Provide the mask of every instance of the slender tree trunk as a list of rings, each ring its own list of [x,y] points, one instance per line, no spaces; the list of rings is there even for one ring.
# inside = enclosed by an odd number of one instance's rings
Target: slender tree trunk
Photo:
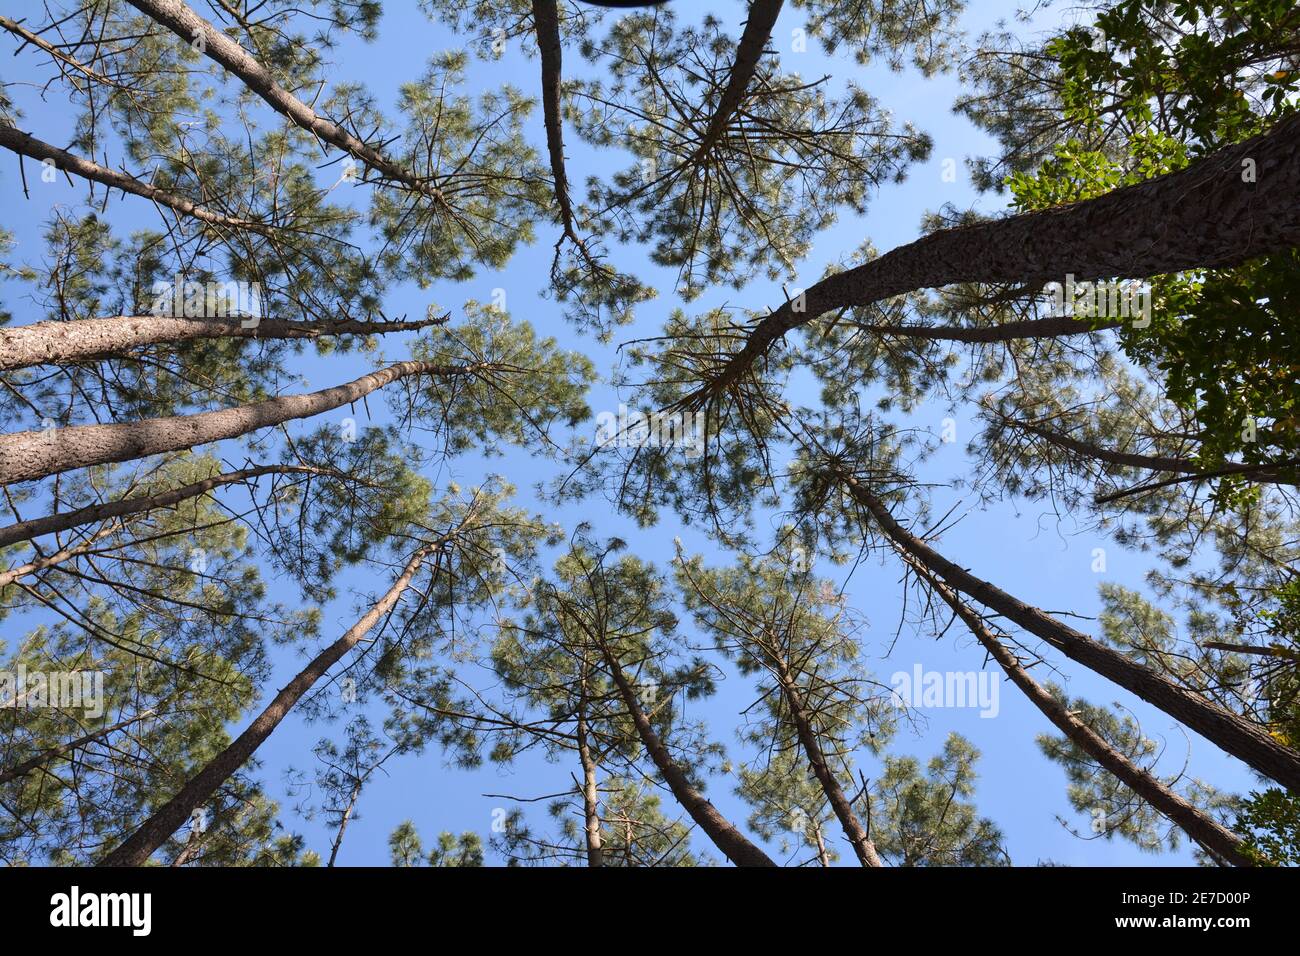
[[[1000,416],[999,421],[1009,426],[1035,435],[1056,446],[1108,464],[1206,478],[1221,477],[1236,474],[1249,474],[1252,480],[1267,483],[1294,484],[1295,478],[1288,479],[1276,470],[1280,467],[1285,467],[1286,463],[1270,464],[1230,463],[1212,472],[1205,472],[1203,466],[1193,460],[1166,456],[1152,456],[1109,449],[1035,424]]]
[[[942,598],[962,620],[1011,680],[1049,720],[1073,743],[1186,833],[1189,837],[1216,857],[1237,866],[1253,865],[1243,849],[1240,838],[1172,790],[1156,777],[1133,763],[1092,728],[1074,715],[1031,676],[1017,658],[986,625],[979,615],[951,589],[935,577],[921,561],[904,553],[904,559]]]
[[[700,141],[686,165],[696,162],[716,146],[722,139],[732,118],[742,104],[756,73],[764,50],[783,6],[783,0],[752,0],[744,29],[737,45],[735,58],[728,77],[728,81]]]
[[[848,472],[833,467],[832,474],[846,485],[851,495],[872,514],[883,532],[901,549],[925,565],[936,577],[1054,646],[1070,658],[1123,687],[1197,731],[1224,750],[1293,792],[1300,792],[1300,754],[1276,742],[1265,729],[1221,707],[1201,695],[1099,643],[952,563],[902,527],[891,515],[884,503]]]
[[[576,233],[565,164],[561,102],[562,62],[562,49],[556,0],[531,0],[541,64],[541,82],[544,122],[556,201],[564,234],[580,245],[581,241]]]
[[[350,320],[342,321],[300,322],[261,318],[251,325],[239,317],[203,318],[140,315],[66,321],[43,321],[15,327],[0,328],[0,372],[41,364],[66,364],[106,356],[123,354],[142,346],[210,338],[305,339],[344,335],[370,335],[417,330],[445,322],[445,317],[413,321],[378,322]]]
[[[131,460],[184,449],[239,436],[287,421],[310,417],[351,403],[396,380],[422,374],[448,376],[473,374],[484,366],[451,367],[425,362],[402,362],[344,384],[315,392],[274,398],[229,409],[116,424],[78,426],[0,435],[0,485],[35,479],[93,465]]]
[[[268,233],[271,227],[253,220],[227,216],[198,205],[187,199],[143,182],[127,174],[100,165],[37,139],[26,133],[0,122],[0,145],[19,154],[39,161],[52,160],[57,168],[94,182],[148,199],[179,213],[210,225],[236,230],[246,230],[259,233]]]
[[[1224,268],[1300,244],[1300,115],[1281,120],[1271,131],[1213,153],[1185,169],[1074,204],[936,232],[860,266],[830,276],[768,314],[752,328],[744,345],[683,404],[697,405],[721,394],[751,371],[754,363],[787,333],[831,311],[868,304],[913,291],[966,282],[1013,282],[1030,286],[1065,280],[1071,273],[1080,281],[1114,277],[1141,278],[1198,268]]]
[[[349,822],[359,798],[364,780],[358,776],[350,793],[349,801],[342,816],[331,847],[331,852],[327,864],[327,868],[333,868]]]
[[[220,474],[165,492],[122,499],[88,506],[68,512],[61,512],[0,527],[0,547],[45,535],[109,519],[167,507],[178,502],[202,495],[216,488],[245,481],[262,475],[298,474],[333,477],[342,480],[352,480],[352,476],[334,469],[303,465],[281,465],[259,466]]]
[[[595,763],[592,757],[588,740],[585,713],[580,710],[578,718],[576,732],[578,751],[583,773],[582,791],[584,810],[584,829],[586,850],[589,867],[601,867],[603,863],[603,856],[598,804],[599,797]]]
[[[416,191],[441,199],[443,195],[426,180],[390,160],[342,128],[315,113],[311,107],[278,85],[271,73],[238,43],[179,0],[129,0],[131,5],[190,44],[202,36],[204,53],[240,80],[276,111],[320,139],[350,154],[388,178]]]
[[[19,566],[0,572],[0,590],[22,577],[60,564],[87,551],[97,542],[111,533],[115,529],[110,526],[101,529],[91,536],[73,545],[65,547],[54,553],[39,558]]]
[[[172,798],[143,823],[137,830],[102,861],[102,866],[140,866],[228,779],[242,767],[297,703],[329,669],[369,633],[374,626],[395,607],[428,555],[439,546],[440,541],[424,545],[412,555],[402,572],[382,598],[341,637],[322,651],[285,686],[240,736],[212,760]]]
[[[991,326],[969,327],[950,325],[880,325],[855,323],[855,327],[863,331],[881,335],[971,343],[991,343],[1027,338],[1055,338],[1104,331],[1118,327],[1122,323],[1109,321],[1091,322],[1066,316],[1014,321]]]
[[[824,868],[828,868],[831,864],[821,825],[815,822],[813,823],[815,839],[817,847],[819,864]]]
[[[772,866],[776,865],[761,849],[750,841],[701,794],[694,788],[661,741],[640,706],[635,693],[621,667],[607,646],[601,643],[601,650],[639,735],[657,768],[677,800],[724,855],[737,866]]]
[[[882,863],[872,840],[853,810],[851,804],[828,765],[797,686],[784,661],[772,655],[778,679],[801,744],[817,779],[845,833],[861,865],[865,867],[881,867]]]

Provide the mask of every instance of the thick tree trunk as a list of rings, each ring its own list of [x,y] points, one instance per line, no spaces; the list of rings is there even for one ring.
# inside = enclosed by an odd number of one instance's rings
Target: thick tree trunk
[[[444,322],[444,317],[413,321],[377,322],[349,320],[345,321],[299,322],[262,318],[247,326],[242,318],[193,318],[141,315],[67,321],[43,321],[15,327],[0,328],[0,372],[41,364],[66,364],[112,355],[120,355],[143,346],[210,338],[303,339],[347,335],[373,335],[418,330]]]
[[[797,686],[784,661],[773,657],[776,675],[787,704],[801,744],[817,779],[845,833],[861,865],[868,867],[881,867],[882,863],[866,829],[856,816],[849,801],[828,765]]]
[[[694,788],[661,741],[640,706],[634,690],[629,684],[621,666],[606,646],[602,643],[601,650],[639,735],[649,754],[676,799],[724,855],[737,866],[772,866],[776,865],[761,849],[750,841],[701,794]]]
[[[1032,677],[1017,658],[987,626],[977,613],[951,589],[935,577],[923,563],[903,552],[904,559],[942,598],[961,619],[1013,682],[1048,719],[1073,743],[1186,833],[1193,840],[1219,859],[1237,866],[1249,866],[1253,863],[1243,850],[1241,838],[1191,804],[1150,773],[1138,767],[1083,721],[1074,716],[1067,708]]]
[[[82,158],[33,137],[10,126],[0,123],[0,145],[22,155],[39,161],[52,160],[59,170],[69,172],[88,180],[154,201],[179,213],[210,225],[236,230],[246,230],[261,233],[270,232],[270,227],[256,221],[223,215],[196,204],[187,199],[150,185],[123,173]]]
[[[102,861],[102,866],[140,866],[231,776],[242,767],[296,704],[332,666],[368,634],[375,625],[394,608],[426,558],[441,542],[433,542],[416,551],[386,594],[341,637],[322,651],[286,685],[238,738],[211,761],[169,801],[161,807],[128,838]]]
[[[1300,754],[1278,743],[1263,728],[1223,708],[1195,692],[1109,648],[966,571],[940,555],[898,523],[879,499],[849,473],[841,470],[834,473],[858,502],[871,512],[880,528],[896,545],[922,563],[944,582],[1051,644],[1072,659],[1116,683],[1190,727],[1227,752],[1292,791],[1300,794]]]
[[[384,176],[416,191],[442,199],[442,194],[427,181],[388,159],[344,129],[316,114],[311,107],[278,85],[271,73],[238,43],[179,0],[129,0],[131,5],[190,44],[202,36],[204,53],[235,76],[279,113],[326,142],[352,155]]]
[[[348,474],[331,469],[312,466],[284,464],[254,467],[220,474],[165,492],[122,499],[89,506],[67,512],[61,512],[0,527],[0,547],[45,535],[101,521],[166,507],[218,488],[268,474],[298,474],[333,477],[342,480],[352,480]]]
[[[699,404],[722,393],[748,373],[779,338],[830,311],[865,305],[909,292],[965,282],[1012,282],[1032,287],[1072,276],[1081,281],[1117,277],[1136,279],[1197,268],[1228,267],[1300,244],[1300,115],[1283,119],[1269,132],[1221,150],[1181,170],[1083,202],[933,233],[869,262],[824,279],[762,318],[751,330],[745,343],[685,404]]]
[[[451,367],[425,362],[402,362],[336,387],[310,393],[280,397],[223,410],[118,424],[77,426],[0,435],[0,485],[29,480],[93,465],[132,460],[227,439],[292,420],[310,417],[351,403],[396,380],[421,374],[447,376],[474,374],[481,366]]]

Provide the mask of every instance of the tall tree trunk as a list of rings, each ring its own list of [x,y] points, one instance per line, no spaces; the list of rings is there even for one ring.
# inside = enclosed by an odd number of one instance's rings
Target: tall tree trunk
[[[266,224],[241,218],[227,216],[198,205],[187,199],[143,182],[133,177],[77,156],[0,122],[0,145],[22,155],[39,161],[52,160],[59,170],[73,173],[82,178],[154,201],[179,213],[210,225],[231,229],[265,233],[271,230]]]
[[[202,318],[138,315],[67,321],[43,321],[15,327],[0,328],[0,372],[41,364],[66,364],[106,356],[123,354],[142,346],[210,338],[303,339],[345,335],[369,335],[418,330],[447,321],[445,316],[415,321],[378,322],[353,320],[339,321],[299,322],[262,318],[247,327],[239,317]]]
[[[583,772],[582,795],[584,810],[584,834],[587,858],[589,867],[601,867],[603,863],[603,854],[598,805],[599,797],[595,763],[591,754],[584,711],[580,710],[577,722],[576,735],[579,756]]]
[[[935,232],[862,265],[828,277],[777,308],[752,327],[745,343],[683,404],[696,405],[720,395],[749,372],[779,338],[830,311],[868,304],[909,292],[966,282],[1012,282],[1030,286],[1065,280],[1071,273],[1080,281],[1114,277],[1143,278],[1191,269],[1228,267],[1300,244],[1300,115],[1281,120],[1271,131],[1218,151],[1182,170],[1078,203]]]
[[[676,799],[724,855],[737,866],[772,866],[776,865],[761,849],[750,841],[701,794],[694,788],[653,729],[620,665],[606,645],[601,641],[600,648],[639,735],[649,754]]]
[[[776,656],[772,656],[777,678],[788,707],[802,747],[816,777],[845,833],[861,865],[867,867],[881,867],[882,863],[872,840],[853,810],[851,804],[828,765],[798,688],[785,662]]]
[[[556,0],[531,0],[538,47],[540,52],[542,101],[549,159],[554,183],[554,191],[564,234],[581,246],[581,241],[576,233],[565,164],[561,102],[562,62],[562,49]]]
[[[280,86],[270,72],[240,45],[180,0],[129,0],[131,5],[190,44],[202,36],[204,53],[236,77],[276,111],[320,139],[350,154],[388,178],[414,190],[441,200],[443,194],[426,180],[384,157],[381,153],[330,121],[316,114],[311,107]]]
[[[848,472],[833,467],[832,472],[848,488],[852,496],[872,514],[882,531],[900,548],[919,561],[951,587],[963,593],[1044,640],[1070,658],[1123,687],[1192,728],[1224,750],[1293,792],[1300,792],[1300,754],[1274,741],[1265,729],[1221,707],[1201,695],[1099,643],[952,563],[902,527],[891,515],[884,503]]]
[[[419,374],[451,376],[472,374],[485,366],[450,367],[426,362],[401,362],[342,385],[310,393],[279,397],[224,410],[116,424],[76,426],[0,435],[0,486],[94,465],[132,460],[227,439],[292,420],[314,416],[355,401],[393,381]]]
[[[271,734],[292,708],[332,666],[368,634],[375,625],[394,608],[425,560],[442,542],[438,541],[423,546],[412,555],[402,572],[382,598],[341,637],[322,651],[287,684],[239,737],[212,760],[172,798],[143,823],[137,830],[102,861],[102,866],[140,866],[230,777],[242,766]]]
[[[737,44],[736,53],[724,90],[705,130],[691,157],[684,165],[689,166],[704,156],[721,141],[731,120],[742,104],[756,73],[764,50],[783,6],[783,0],[752,0],[743,32]]]
[[[979,615],[950,588],[935,577],[921,561],[903,552],[904,559],[942,598],[962,620],[989,654],[996,660],[1010,679],[1051,722],[1071,741],[1163,815],[1186,832],[1189,837],[1217,858],[1237,866],[1249,866],[1253,863],[1243,850],[1241,838],[1191,804],[1149,772],[1137,766],[1088,725],[1074,715],[1031,676],[1014,654],[986,625]]]
[[[355,782],[350,794],[348,803],[343,813],[332,844],[326,868],[333,868],[349,822],[351,818],[360,795],[364,781],[362,777],[358,777]]]
[[[61,512],[0,527],[0,547],[45,535],[109,519],[167,507],[178,502],[202,495],[216,488],[245,481],[263,475],[297,474],[334,477],[343,480],[352,480],[352,476],[334,469],[303,465],[282,464],[258,466],[220,474],[161,493],[126,498],[88,506],[68,512]]]

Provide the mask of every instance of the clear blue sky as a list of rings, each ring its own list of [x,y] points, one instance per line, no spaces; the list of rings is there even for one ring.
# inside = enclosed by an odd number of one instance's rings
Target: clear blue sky
[[[815,41],[802,53],[791,52],[789,37],[803,15],[788,7],[773,36],[786,68],[811,76],[852,77],[890,108],[898,121],[910,121],[934,137],[932,158],[913,167],[905,184],[885,186],[865,217],[847,216],[817,239],[795,285],[810,285],[826,266],[870,239],[881,252],[917,237],[922,214],[947,202],[994,211],[1003,200],[975,194],[966,180],[962,158],[991,152],[990,142],[950,108],[961,87],[953,74],[926,79],[913,72],[859,67],[845,54],[829,62]],[[1031,865],[1042,858],[1070,864],[1188,864],[1190,852],[1151,856],[1119,841],[1080,841],[1064,830],[1058,816],[1086,832],[1088,821],[1072,811],[1065,798],[1064,774],[1039,754],[1033,737],[1051,727],[1031,705],[1004,683],[999,717],[982,720],[974,710],[934,710],[919,736],[900,733],[891,750],[927,760],[953,729],[967,736],[982,750],[977,806],[1003,828],[1013,862]],[[972,511],[944,540],[945,553],[1034,605],[1089,615],[1098,611],[1097,586],[1105,580],[1140,589],[1146,560],[1044,513],[1036,504],[1000,504],[981,512]],[[483,794],[545,795],[569,787],[572,768],[531,758],[507,768],[454,769],[433,749],[422,756],[393,759],[366,790],[340,855],[340,864],[385,864],[387,835],[402,819],[413,819],[427,842],[440,830],[489,832],[493,808],[509,804]],[[466,299],[490,300],[494,287],[507,290],[509,312],[591,356],[605,375],[614,369],[615,350],[574,334],[551,301],[540,296],[555,236],[544,223],[535,246],[522,249],[502,273],[485,272],[463,285],[442,282],[423,292],[412,284],[396,289],[384,304],[388,315],[421,316],[430,300],[454,310]],[[959,627],[937,642],[905,629],[895,644],[901,589],[897,564],[868,562],[857,569],[847,586],[848,602],[871,622],[862,639],[878,677],[921,664],[928,670],[976,670],[985,656]],[[510,449],[502,460],[455,460],[439,477],[471,485],[488,471],[504,473],[519,485],[520,497],[569,529],[586,518],[597,536],[620,535],[639,556],[666,567],[675,535],[714,564],[726,559],[704,538],[665,513],[658,528],[641,532],[598,501],[557,510],[536,502],[530,485],[555,473],[553,467]],[[374,44],[348,39],[332,55],[331,77],[363,82],[390,112],[399,84],[419,75],[428,56],[462,42],[407,3],[389,0]],[[1174,773],[1190,750],[1189,771],[1229,791],[1250,788],[1251,775],[1241,766],[1175,726],[1171,719],[1067,661],[1057,660],[1072,692],[1102,702],[1120,700],[1141,718],[1146,733],[1167,745],[1164,767]],[[268,793],[281,801],[283,820],[325,857],[332,834],[323,824],[298,818],[285,788],[285,770],[314,771],[311,748],[322,735],[342,736],[342,725],[308,725],[291,715],[259,753]],[[0,159],[5,226],[16,231],[20,260],[40,254],[39,234],[54,203],[72,207],[85,197],[84,183],[43,185],[27,165],[33,198],[24,201],[18,189],[15,157]],[[692,709],[737,759],[744,755],[734,736],[739,711],[753,700],[751,681],[731,675],[715,698]],[[11,90],[25,117],[22,128],[61,145],[71,126],[66,101],[56,93],[43,103],[29,86]],[[471,65],[470,88],[487,88],[507,81],[535,96],[540,66],[513,46],[501,62]],[[641,308],[637,324],[615,337],[620,340],[655,334],[677,301],[670,273],[640,265],[634,271],[660,288],[660,298]],[[367,571],[344,576],[351,591],[326,609],[323,637],[330,641],[355,620],[356,597],[387,586],[386,575]],[[742,290],[712,290],[688,307],[697,313],[724,304],[756,310],[781,300],[780,285],[758,279]],[[367,370],[367,358],[352,356],[302,359],[300,371],[314,389],[349,380]],[[571,181],[626,164],[624,156],[591,153],[570,131],[566,141]],[[968,428],[928,462],[923,477],[941,481],[963,474]],[[675,3],[685,23],[711,9],[738,35],[744,6],[738,2]],[[126,227],[150,223],[153,212],[143,200],[115,195],[111,221]],[[964,20],[973,35],[1014,12],[1008,3],[980,1]],[[732,819],[742,823],[748,810],[733,794],[733,782],[715,777],[707,794]],[[267,694],[301,666],[302,656],[282,649]],[[925,406],[901,425],[939,430],[946,409]],[[0,78],[18,81],[33,58],[30,52],[0,61]],[[19,288],[1,289],[17,323],[33,320]],[[619,398],[603,383],[589,398],[593,412],[616,409]],[[1091,572],[1092,548],[1107,544],[1107,573]],[[615,261],[645,262],[643,251],[615,248]],[[295,603],[294,588],[273,581],[273,598]],[[386,340],[381,347],[388,358],[403,357],[403,341]],[[943,162],[958,160],[958,182],[943,182]],[[542,147],[540,108],[531,118],[535,142]],[[533,804],[529,816],[544,825],[544,804]],[[575,50],[568,52],[565,69],[583,68]],[[957,499],[936,495],[937,514]],[[10,641],[27,621],[10,618]],[[878,765],[864,756],[861,767],[870,778]],[[369,408],[382,420],[384,403],[372,401]],[[339,420],[353,413],[340,409],[325,420]],[[666,810],[679,810],[665,793]]]

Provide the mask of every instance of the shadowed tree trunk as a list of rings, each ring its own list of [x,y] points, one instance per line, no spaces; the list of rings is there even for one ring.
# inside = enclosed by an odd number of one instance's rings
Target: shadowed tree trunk
[[[349,404],[392,382],[414,375],[456,376],[473,374],[485,365],[454,367],[415,361],[398,363],[345,384],[315,392],[274,398],[229,409],[117,424],[76,426],[0,435],[0,485],[35,479],[91,465],[125,461],[188,448],[238,436],[287,421],[309,417]]]
[[[772,866],[776,865],[761,849],[750,841],[701,794],[694,788],[657,735],[639,704],[636,693],[629,683],[621,666],[604,643],[600,641],[600,648],[639,735],[653,761],[676,799],[724,855],[737,866]]]
[[[1283,119],[1269,132],[1215,152],[1182,170],[1073,204],[937,232],[816,283],[757,322],[744,343],[684,404],[698,404],[719,395],[742,378],[780,337],[830,311],[869,304],[900,294],[965,282],[1012,282],[1030,286],[1074,277],[1080,281],[1114,277],[1137,279],[1197,268],[1228,267],[1300,244],[1300,115]],[[1242,181],[1248,167],[1256,172],[1252,181]]]
[[[706,154],[722,139],[731,120],[742,104],[755,75],[764,50],[783,6],[783,0],[754,0],[750,4],[747,20],[736,50],[736,55],[728,77],[728,82],[693,155],[684,165],[689,166]]]
[[[341,637],[321,652],[287,684],[239,737],[211,761],[175,796],[160,808],[101,862],[102,866],[140,866],[231,776],[242,766],[271,734],[292,708],[332,666],[368,634],[373,627],[394,608],[428,555],[440,545],[440,541],[424,545],[412,555],[402,572],[382,598]]]
[[[784,662],[778,658],[772,657],[778,680],[797,731],[799,739],[813,771],[862,866],[881,867],[882,863],[866,829],[853,811],[851,804],[829,767],[796,684]]]
[[[921,561],[905,554],[904,559],[947,603],[1021,691],[1068,739],[1184,831],[1193,840],[1217,858],[1236,866],[1248,866],[1254,863],[1243,851],[1241,838],[1191,804],[1149,772],[1137,766],[1088,725],[1073,715],[1065,706],[1034,679],[1015,656],[990,629],[976,612],[945,584],[937,579]]]
[[[1289,789],[1300,793],[1300,754],[1278,743],[1265,729],[1209,701],[1201,695],[1099,643],[952,563],[902,527],[891,515],[885,504],[849,473],[839,468],[831,471],[847,487],[851,495],[872,514],[882,531],[901,549],[926,566],[936,577],[1044,640],[1080,664],[1109,679],[1187,725],[1230,754]]]

